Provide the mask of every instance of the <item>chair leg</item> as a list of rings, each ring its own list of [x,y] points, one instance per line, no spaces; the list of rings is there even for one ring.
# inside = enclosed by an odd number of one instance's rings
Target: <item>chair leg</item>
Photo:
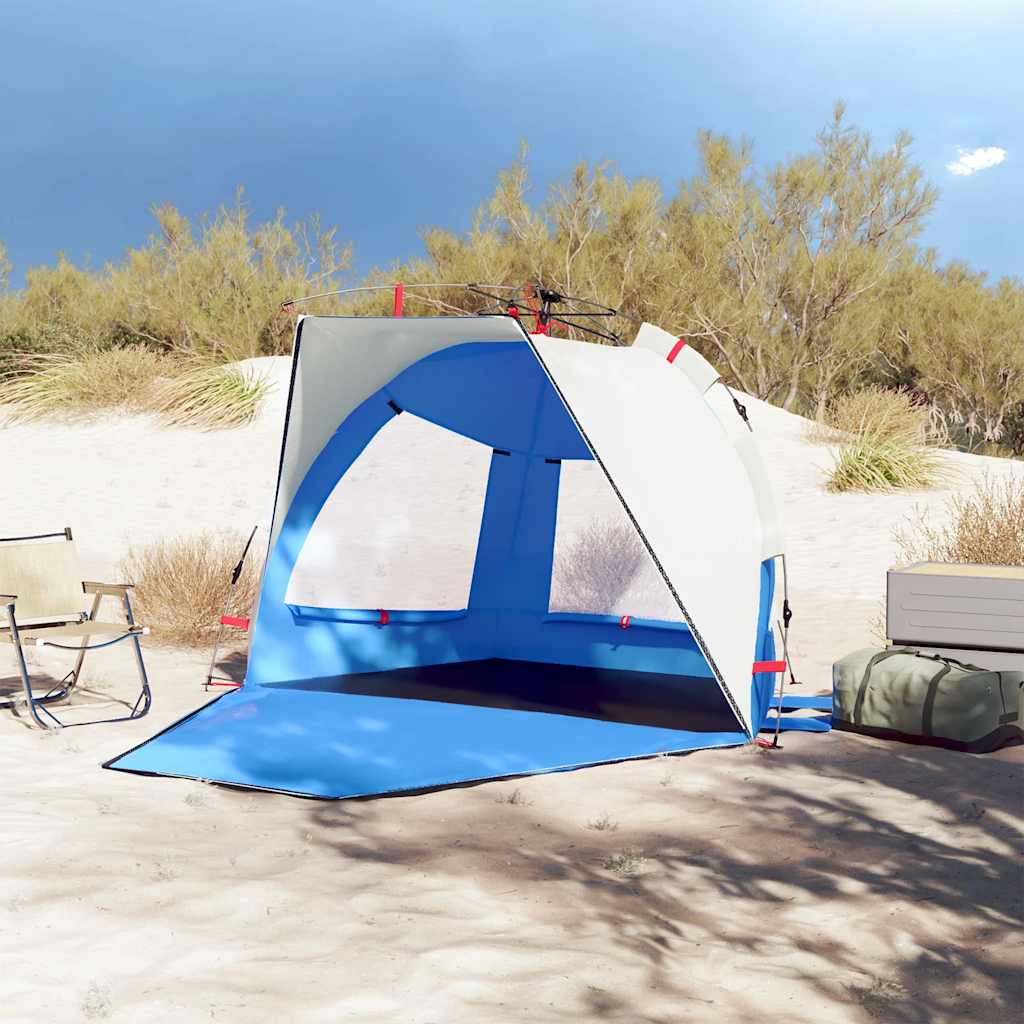
[[[15,619],[13,606],[8,605],[6,609],[6,613],[20,673],[27,704],[33,719],[41,728],[53,728],[40,717],[40,710],[59,727],[63,724],[39,701],[33,695],[30,678],[18,629]]]
[[[73,669],[63,681],[67,684],[63,692],[66,697],[79,682],[82,668],[90,637],[84,636],[81,642],[80,649]],[[95,594],[88,620],[95,620],[102,598],[103,594]]]
[[[140,718],[147,714],[151,706],[152,700],[147,673],[145,667],[141,647],[141,643],[139,634],[133,634],[132,640],[136,662],[141,684],[141,692],[132,709],[131,718]],[[129,626],[135,626],[135,621],[128,593],[124,592],[123,599],[126,619]],[[141,710],[138,706],[142,704]]]

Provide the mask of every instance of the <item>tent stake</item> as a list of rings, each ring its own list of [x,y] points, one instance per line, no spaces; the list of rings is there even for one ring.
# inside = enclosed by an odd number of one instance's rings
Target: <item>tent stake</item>
[[[211,686],[221,686],[240,688],[243,683],[218,678],[214,676],[219,651],[223,638],[225,628],[249,629],[250,622],[249,617],[228,616],[228,610],[235,588],[242,573],[245,561],[258,528],[257,524],[251,531],[240,558],[232,572],[230,586],[218,624],[218,630],[214,645],[209,668],[203,688],[208,691]]]

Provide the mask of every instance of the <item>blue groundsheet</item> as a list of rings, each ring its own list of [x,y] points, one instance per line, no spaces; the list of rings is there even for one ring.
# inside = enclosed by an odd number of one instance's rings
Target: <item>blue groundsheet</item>
[[[531,673],[518,672],[518,664],[494,661],[470,666],[452,666],[322,680],[279,687],[247,687],[224,695],[141,746],[109,762],[107,767],[126,771],[191,778],[323,798],[347,798],[415,790],[516,775],[561,770],[652,755],[742,744],[745,740],[713,680],[640,673],[597,673],[572,666],[534,666]],[[557,692],[549,685],[555,677],[562,682]]]

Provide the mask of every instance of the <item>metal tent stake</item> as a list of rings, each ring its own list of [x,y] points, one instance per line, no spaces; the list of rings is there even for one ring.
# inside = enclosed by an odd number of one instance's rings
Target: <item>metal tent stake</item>
[[[228,615],[228,611],[235,588],[242,573],[245,561],[258,528],[258,524],[252,529],[239,560],[232,571],[230,587],[219,619],[217,636],[214,645],[210,664],[203,688],[208,691],[211,687],[240,688],[243,684],[238,681],[221,678],[214,675],[220,648],[226,628],[248,630],[250,623],[249,617]]]

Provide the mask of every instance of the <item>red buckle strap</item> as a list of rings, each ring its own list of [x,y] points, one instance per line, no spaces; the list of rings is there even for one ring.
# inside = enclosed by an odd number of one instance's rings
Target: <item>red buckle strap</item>
[[[378,625],[383,626],[388,625],[390,617],[388,611],[384,609],[378,609],[379,613]]]
[[[630,628],[631,622],[631,616],[627,614],[620,617],[619,624],[620,628],[625,629]]]
[[[244,630],[248,630],[251,620],[247,617],[240,617],[224,615],[219,619],[221,625]]]
[[[752,674],[765,673],[774,673],[785,672],[787,668],[787,661],[759,661],[753,663]]]
[[[686,340],[684,337],[680,337],[667,356],[667,360],[669,363],[673,363],[677,357],[679,353],[686,345]]]

